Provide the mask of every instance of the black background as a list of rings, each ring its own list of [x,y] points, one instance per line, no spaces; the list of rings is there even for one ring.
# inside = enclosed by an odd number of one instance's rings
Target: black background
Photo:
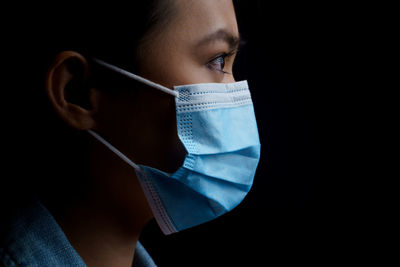
[[[358,184],[356,178],[362,177],[360,169],[363,161],[358,154],[365,152],[364,138],[357,130],[365,115],[360,115],[359,104],[364,97],[359,91],[360,85],[357,81],[363,61],[362,51],[357,42],[363,28],[354,23],[358,18],[353,15],[360,9],[341,4],[272,3],[268,1],[237,1],[236,8],[241,35],[246,43],[238,55],[234,72],[237,80],[247,79],[251,90],[262,144],[261,157],[253,187],[248,196],[236,209],[212,222],[165,237],[153,222],[146,228],[141,240],[159,266],[264,266],[290,263],[319,264],[339,263],[365,260],[370,258],[365,248],[370,236],[364,233],[366,227],[360,216],[368,205],[360,195],[362,184]]]

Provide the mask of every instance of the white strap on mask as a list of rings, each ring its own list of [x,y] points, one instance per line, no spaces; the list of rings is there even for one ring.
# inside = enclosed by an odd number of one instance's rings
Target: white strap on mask
[[[125,155],[112,145],[99,135],[95,132],[91,130],[88,130],[89,133],[99,141],[102,143],[113,152],[128,164],[133,167],[136,171],[140,171],[140,167],[127,157]]]
[[[170,89],[166,87],[156,83],[132,73],[118,67],[110,64],[98,59],[94,58],[93,57],[93,61],[104,67],[116,72],[127,77],[135,80],[166,93],[174,96],[177,97],[179,96],[179,92]]]
[[[149,86],[171,95],[179,98],[179,92],[170,89],[166,87],[129,72],[116,66],[110,64],[98,59],[94,58],[93,59],[96,63],[110,70],[118,73],[127,77],[143,83]],[[131,166],[137,171],[140,171],[140,167],[121,152],[115,147],[108,142],[98,134],[91,130],[87,131],[100,142],[122,159],[124,161]]]

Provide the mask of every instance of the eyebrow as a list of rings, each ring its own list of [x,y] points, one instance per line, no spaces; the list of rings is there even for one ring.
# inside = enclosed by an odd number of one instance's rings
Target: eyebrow
[[[240,36],[234,35],[231,33],[223,29],[219,29],[219,30],[207,35],[197,43],[197,46],[201,46],[218,41],[223,41],[227,43],[232,50],[238,48],[241,42],[241,40]]]

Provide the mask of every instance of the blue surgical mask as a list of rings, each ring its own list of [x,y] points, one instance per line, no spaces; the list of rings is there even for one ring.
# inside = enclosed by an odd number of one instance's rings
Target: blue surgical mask
[[[157,222],[164,234],[169,234],[189,228],[214,219],[236,207],[244,198],[251,188],[260,156],[260,143],[254,111],[247,81],[236,82],[228,84],[218,83],[210,83],[176,86],[172,90],[114,66],[96,59],[97,64],[158,89],[175,97],[177,129],[179,137],[187,152],[183,165],[175,173],[169,173],[147,166],[134,163],[97,133],[89,131],[92,135],[135,169],[138,178]]]

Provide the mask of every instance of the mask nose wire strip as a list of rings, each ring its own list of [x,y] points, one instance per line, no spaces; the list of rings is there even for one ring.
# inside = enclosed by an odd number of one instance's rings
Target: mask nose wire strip
[[[135,170],[140,171],[140,167],[123,154],[117,149],[95,132],[91,130],[88,130],[89,133],[99,141],[102,143],[113,152],[128,164],[134,168]]]
[[[170,89],[166,87],[139,76],[120,68],[113,65],[107,63],[101,60],[94,58],[93,57],[93,61],[94,61],[100,65],[118,73],[143,83],[149,86],[157,89],[161,91],[174,96],[177,97],[179,96],[179,92]]]

